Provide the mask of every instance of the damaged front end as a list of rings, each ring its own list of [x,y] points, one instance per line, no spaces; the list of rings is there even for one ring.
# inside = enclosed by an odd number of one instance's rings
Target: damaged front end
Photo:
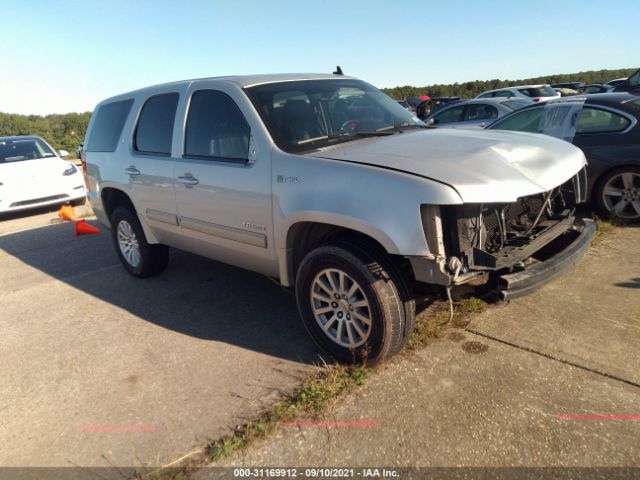
[[[586,175],[583,169],[569,181],[544,193],[522,197],[511,203],[468,204],[436,207],[424,205],[421,212],[429,249],[435,254],[431,261],[423,262],[411,259],[417,281],[447,286],[452,286],[468,284],[498,291],[502,299],[512,299],[527,294],[563,272],[580,259],[590,244],[596,229],[590,219],[575,219],[575,206],[585,201],[586,193]]]

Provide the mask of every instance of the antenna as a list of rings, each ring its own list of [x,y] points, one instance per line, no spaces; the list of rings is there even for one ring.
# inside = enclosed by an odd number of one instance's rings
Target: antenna
[[[335,75],[343,75],[343,72],[340,66],[337,66],[336,69],[337,70],[332,73]]]

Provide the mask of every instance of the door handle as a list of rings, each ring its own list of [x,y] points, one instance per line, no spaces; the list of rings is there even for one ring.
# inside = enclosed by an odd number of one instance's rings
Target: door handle
[[[125,173],[131,176],[135,176],[140,175],[141,172],[134,166],[132,165],[125,169]]]
[[[192,177],[194,176],[190,173],[186,173],[182,176],[177,177],[179,182],[185,185],[185,187],[190,188],[191,188],[199,183],[199,179]]]

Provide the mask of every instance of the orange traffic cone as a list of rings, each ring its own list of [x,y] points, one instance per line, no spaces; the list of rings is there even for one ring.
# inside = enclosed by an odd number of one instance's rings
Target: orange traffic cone
[[[73,207],[67,205],[63,205],[60,209],[58,213],[58,216],[68,221],[74,221],[75,217]]]
[[[85,220],[80,220],[75,223],[75,231],[76,235],[91,234],[97,234],[101,232],[99,228],[85,222]]]

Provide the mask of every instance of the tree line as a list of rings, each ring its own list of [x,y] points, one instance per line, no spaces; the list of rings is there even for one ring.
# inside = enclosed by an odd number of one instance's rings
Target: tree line
[[[73,158],[79,144],[83,142],[91,112],[59,114],[55,114],[44,116],[0,113],[0,136],[27,135],[36,135],[42,137],[54,147],[57,151],[61,149],[68,150]]]
[[[615,78],[627,77],[634,72],[635,68],[627,69],[589,71],[570,74],[563,74],[516,80],[501,80],[497,79],[485,81],[479,80],[461,83],[428,85],[423,87],[403,86],[381,89],[392,98],[403,99],[409,96],[426,94],[432,96],[457,96],[463,98],[472,98],[484,91],[514,85],[564,83],[574,81],[580,81],[584,83],[604,83]],[[0,112],[0,136],[23,135],[36,135],[45,139],[57,150],[63,149],[73,153],[79,144],[83,142],[91,112],[59,114],[54,114],[45,116],[10,114]]]
[[[383,92],[395,99],[404,99],[410,96],[419,95],[428,95],[433,97],[442,96],[456,96],[462,98],[472,98],[485,91],[517,85],[538,84],[552,84],[574,82],[581,82],[585,84],[598,83],[605,83],[610,80],[617,78],[628,77],[638,67],[626,69],[587,71],[569,74],[561,74],[516,80],[504,80],[496,79],[484,81],[478,80],[460,83],[427,85],[422,87],[408,86],[400,86],[382,89]]]

